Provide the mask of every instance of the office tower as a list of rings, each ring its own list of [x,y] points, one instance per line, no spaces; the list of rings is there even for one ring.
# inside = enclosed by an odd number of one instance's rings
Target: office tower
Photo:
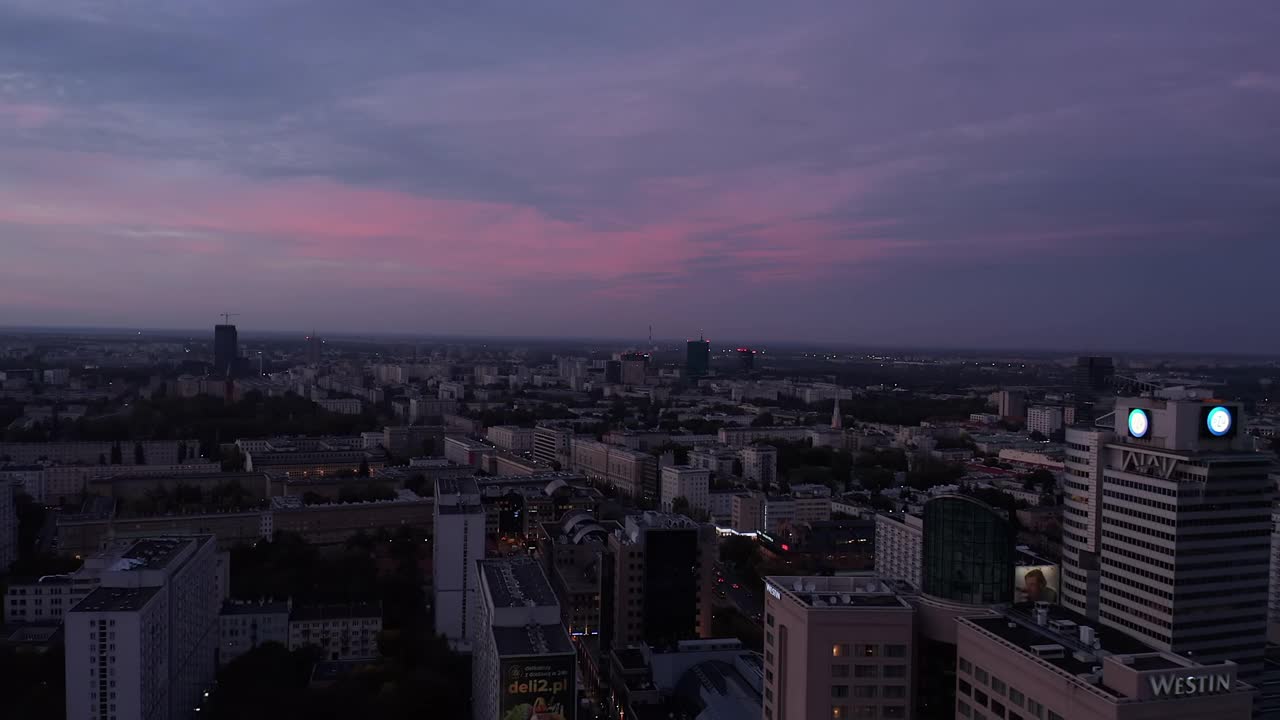
[[[575,651],[561,622],[559,605],[545,574],[536,561],[526,555],[477,561],[478,595],[473,663],[473,719],[478,720],[504,720],[511,717],[574,720],[577,701]]]
[[[239,357],[238,336],[236,326],[228,324],[220,324],[215,326],[214,341],[214,363],[211,374],[217,377],[228,377],[236,374]]]
[[[904,580],[917,587],[922,586],[923,528],[923,517],[905,512],[885,513],[880,511],[876,516],[875,571],[884,578]]]
[[[740,369],[744,372],[750,372],[754,370],[755,351],[747,347],[740,347],[736,352],[738,357]]]
[[[686,357],[686,373],[688,377],[694,379],[706,376],[709,372],[710,354],[710,343],[701,337],[697,340],[687,340]]]
[[[65,623],[67,717],[97,720],[172,719],[196,717],[204,694],[214,684],[220,596],[217,590],[216,543],[212,536],[144,538],[121,543],[85,561],[86,568],[98,571],[101,585],[67,613]]]
[[[318,365],[321,361],[323,349],[323,340],[313,332],[305,338],[306,363],[310,365]]]
[[[474,630],[471,625],[474,619],[476,582],[475,561],[484,557],[485,539],[485,514],[476,482],[469,478],[437,479],[435,491],[433,562],[435,603],[434,607],[436,632],[444,636],[455,650],[470,651]]]
[[[1201,661],[1154,649],[1118,630],[1092,627],[1084,617],[1058,606],[1020,604],[995,616],[959,618],[957,634],[957,689],[954,718],[1038,718],[1042,720],[1114,720],[1159,718],[1163,720],[1246,720],[1252,716],[1253,688],[1237,679],[1238,666],[1222,661]]]
[[[764,720],[807,720],[813,718],[912,718],[915,675],[913,645],[916,612],[891,583],[872,575],[836,577],[771,576],[766,578],[764,665],[765,669]]]
[[[1052,406],[1033,406],[1027,410],[1027,418],[1026,431],[1031,432],[1038,432],[1047,437],[1063,429],[1064,423],[1064,411],[1062,407]]]
[[[922,588],[926,594],[953,602],[975,605],[988,605],[1011,602],[1013,593],[1013,561],[1015,549],[1015,535],[1009,520],[1003,513],[972,497],[961,495],[942,495],[925,503],[923,523]]]
[[[609,360],[605,362],[605,382],[611,384],[622,384],[622,362],[619,360]]]
[[[1116,374],[1112,357],[1082,356],[1077,358],[1072,377],[1074,391],[1079,395],[1088,396],[1098,392],[1105,391],[1111,378]]]
[[[678,497],[684,498],[692,511],[708,512],[710,471],[689,466],[665,466],[661,472],[661,505],[663,510],[669,512],[673,511],[673,502]]]
[[[717,541],[714,525],[701,525],[682,515],[654,512],[626,516],[623,531],[609,536],[609,546],[615,560],[616,605],[612,629],[616,648],[643,642],[656,647],[666,647],[680,640],[709,637],[711,630],[712,592],[712,570],[717,551]]]
[[[534,428],[533,441],[533,456],[535,460],[557,467],[567,467],[571,464],[572,456],[572,442],[574,434],[572,428],[540,425]]]
[[[1026,412],[1025,399],[1025,394],[1020,391],[1002,390],[996,393],[997,401],[997,413],[1003,418],[1019,419],[1024,417]]]
[[[1093,451],[1085,434],[1073,433],[1068,448],[1068,512],[1064,521],[1065,600],[1072,609],[1091,608],[1090,564],[1096,564],[1097,621],[1132,634],[1154,648],[1210,663],[1228,659],[1239,664],[1240,676],[1248,682],[1261,672],[1265,645],[1271,543],[1272,481],[1268,476],[1271,457],[1251,451],[1252,439],[1244,433],[1244,420],[1239,403],[1155,398],[1118,398],[1109,433],[1098,437]],[[1098,519],[1090,537],[1089,517]]]
[[[17,535],[18,525],[14,498],[15,484],[5,479],[0,479],[0,575],[4,574],[17,558]]]
[[[1065,431],[1063,526],[1063,573],[1060,600],[1064,606],[1097,622],[1100,576],[1099,556],[1102,540],[1101,507],[1102,478],[1106,446],[1114,440],[1113,432],[1105,429],[1071,427]]]
[[[642,353],[626,353],[620,356],[620,379],[622,384],[629,385],[645,385],[649,356]]]

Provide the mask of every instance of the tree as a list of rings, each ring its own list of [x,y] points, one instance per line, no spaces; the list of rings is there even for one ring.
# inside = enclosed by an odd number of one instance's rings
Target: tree
[[[366,477],[366,478],[370,476],[370,467],[367,458],[362,458],[358,471],[358,475],[361,477]]]
[[[689,515],[690,511],[690,504],[687,498],[683,496],[678,496],[672,500],[672,512],[680,514]]]
[[[1038,442],[1042,442],[1047,441],[1048,438],[1041,432],[1039,430],[1035,430],[1030,433],[1029,438],[1030,440]]]
[[[122,448],[118,442],[112,445],[111,451],[110,464],[115,465],[119,465],[123,464]]]
[[[772,413],[764,412],[755,417],[750,423],[751,427],[769,427],[775,425],[775,419]]]
[[[139,465],[146,465],[146,460],[144,448],[141,442],[135,443],[134,454],[134,464]]]

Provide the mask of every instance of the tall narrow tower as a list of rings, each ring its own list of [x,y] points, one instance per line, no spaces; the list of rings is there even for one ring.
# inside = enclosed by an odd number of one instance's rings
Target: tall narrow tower
[[[831,428],[838,430],[843,428],[842,417],[840,406],[839,398],[836,398],[833,409],[833,413],[831,421]]]

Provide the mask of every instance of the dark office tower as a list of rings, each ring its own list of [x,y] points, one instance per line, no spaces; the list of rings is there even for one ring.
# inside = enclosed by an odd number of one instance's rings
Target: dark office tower
[[[686,372],[689,378],[698,378],[706,376],[709,372],[710,352],[710,343],[701,337],[697,340],[687,341]]]
[[[655,647],[671,647],[678,641],[711,637],[712,583],[711,576],[717,541],[714,525],[701,525],[682,515],[650,511],[626,517],[623,530],[608,536],[609,547],[615,562],[615,605],[613,635],[615,647],[646,643]]]
[[[615,360],[608,360],[605,364],[605,382],[612,384],[622,384],[622,365],[621,361]]]
[[[754,363],[755,351],[750,348],[737,348],[737,353],[741,370],[747,372],[754,370]]]
[[[1109,381],[1115,374],[1113,359],[1109,357],[1093,356],[1080,356],[1077,360],[1073,375],[1073,386],[1077,394],[1086,395],[1105,390]]]
[[[1006,515],[974,498],[961,495],[942,495],[925,503],[923,530],[923,590],[926,594],[954,602],[977,605],[1007,604],[1013,601],[1015,533]]]
[[[236,374],[238,362],[238,336],[236,326],[228,324],[215,325],[214,344],[214,359],[213,374],[220,377]]]
[[[323,343],[322,339],[316,335],[314,332],[306,338],[306,362],[311,365],[318,365],[321,359]]]

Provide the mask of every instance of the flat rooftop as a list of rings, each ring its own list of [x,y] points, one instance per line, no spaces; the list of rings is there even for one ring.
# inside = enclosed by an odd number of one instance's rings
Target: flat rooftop
[[[227,601],[222,604],[220,614],[229,616],[236,615],[289,614],[291,605],[287,602],[241,602]]]
[[[146,603],[160,591],[159,587],[128,588],[106,587],[100,587],[92,592],[73,608],[70,612],[90,612],[94,613],[117,612],[131,612],[140,610]]]
[[[495,627],[491,628],[499,657],[509,657],[539,655],[574,655],[574,649],[564,628],[560,624],[548,625],[537,624],[518,627]]]
[[[436,480],[437,490],[439,494],[466,494],[479,495],[479,489],[475,480],[471,478],[463,478],[443,477]]]
[[[513,556],[515,557],[483,560],[479,561],[480,568],[491,596],[496,607],[552,606],[557,604],[556,598],[543,570],[535,560],[526,556]]]
[[[1096,651],[1079,642],[1079,626],[1093,627],[1095,636],[1103,651],[1113,655],[1151,655],[1159,651],[1124,633],[1092,622],[1087,618],[1057,605],[1050,605],[1045,625],[1037,625],[1034,603],[1017,603],[1002,616],[965,618],[961,621],[971,623],[1009,643],[1013,644],[1028,655],[1035,656],[1073,675],[1087,674],[1102,661],[1094,655]],[[1035,649],[1057,644],[1062,647],[1061,657],[1046,657]],[[1082,653],[1087,659],[1076,658],[1077,652]],[[1154,664],[1149,669],[1159,669],[1162,665]]]
[[[119,555],[121,561],[126,561],[130,567],[124,569],[160,569],[165,567],[182,553],[187,546],[196,543],[195,539],[183,537],[173,538],[152,538],[136,540]]]
[[[358,618],[363,619],[375,618],[382,619],[382,610],[380,604],[375,602],[359,602],[357,603],[301,606],[294,608],[290,615],[290,622],[348,619]]]
[[[917,594],[915,587],[903,581],[885,579],[872,573],[845,576],[771,576],[766,578],[767,586],[777,590],[780,595],[806,607],[815,609],[890,608],[912,608],[901,596]]]

